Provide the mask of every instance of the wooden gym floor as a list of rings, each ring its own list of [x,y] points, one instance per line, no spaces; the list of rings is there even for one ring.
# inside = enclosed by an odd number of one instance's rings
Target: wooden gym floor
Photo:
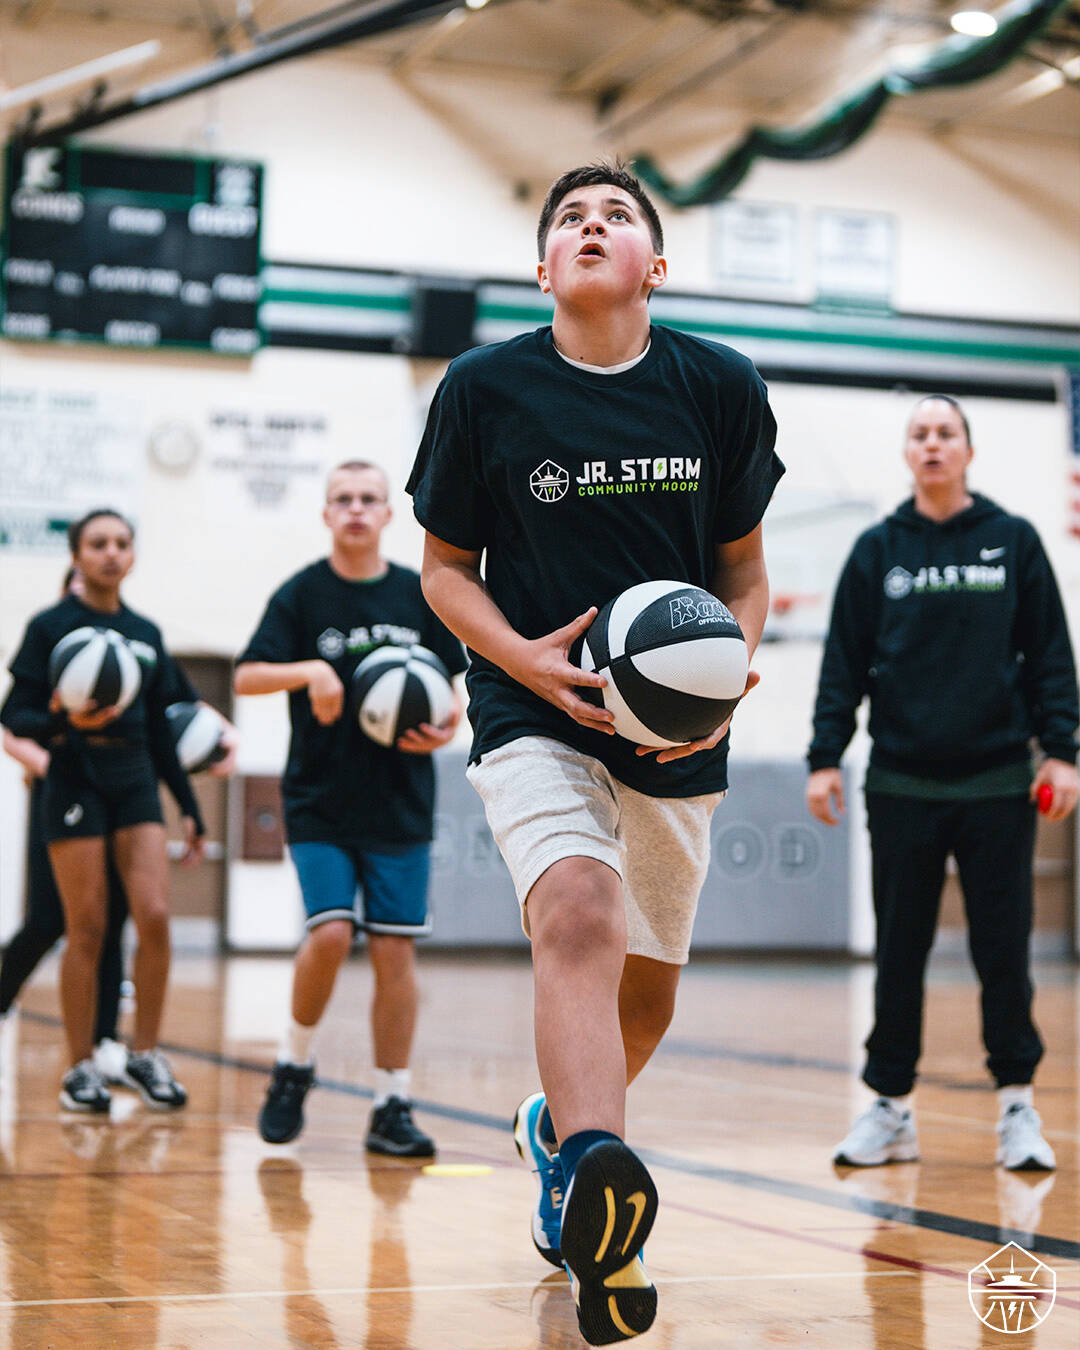
[[[316,1046],[322,1088],[310,1096],[306,1132],[290,1147],[265,1146],[253,1128],[289,987],[287,960],[177,958],[167,1017],[167,1042],[192,1103],[177,1117],[149,1113],[134,1095],[117,1090],[109,1123],[61,1115],[55,1095],[63,1065],[53,962],[42,969],[0,1032],[0,1348],[26,1350],[50,1347],[364,1347],[371,1350],[519,1350],[580,1346],[566,1279],[534,1254],[527,1226],[534,1181],[515,1156],[507,1120],[518,1100],[534,1089],[529,966],[522,959],[423,955],[423,1007],[414,1068],[420,1120],[438,1139],[444,1174],[363,1153],[362,1142],[369,1107],[366,1014],[371,978],[362,957],[346,969]],[[872,971],[866,964],[697,960],[687,969],[670,1037],[631,1093],[629,1139],[651,1162],[663,1204],[646,1256],[660,1290],[660,1315],[641,1350],[779,1346],[945,1350],[1016,1345],[1048,1350],[1080,1345],[1080,1188],[1078,1184],[1080,979],[1074,964],[1040,966],[1036,1015],[1048,1045],[1036,1097],[1061,1167],[1055,1175],[1010,1176],[993,1166],[995,1102],[982,1069],[973,981],[964,963],[934,965],[923,1076],[917,1095],[922,1163],[838,1174],[828,1157],[865,1097],[855,1078],[869,1013]],[[1057,1302],[1038,1328],[1010,1338],[979,1323],[968,1303],[967,1272],[1012,1238],[1056,1270]]]

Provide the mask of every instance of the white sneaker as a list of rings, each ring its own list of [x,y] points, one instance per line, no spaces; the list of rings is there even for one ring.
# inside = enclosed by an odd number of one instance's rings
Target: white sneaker
[[[910,1109],[899,1113],[885,1098],[879,1098],[856,1119],[850,1131],[833,1155],[833,1163],[843,1166],[877,1166],[890,1162],[918,1160],[919,1155],[918,1143],[913,1115]]]
[[[1041,1170],[1051,1171],[1056,1169],[1056,1160],[1052,1149],[1043,1137],[1041,1130],[1041,1119],[1034,1107],[1023,1103],[1014,1103],[1001,1117],[997,1126],[998,1141],[997,1161],[1010,1171]]]
[[[123,1084],[127,1066],[128,1050],[125,1044],[105,1037],[93,1049],[93,1062],[108,1084]]]

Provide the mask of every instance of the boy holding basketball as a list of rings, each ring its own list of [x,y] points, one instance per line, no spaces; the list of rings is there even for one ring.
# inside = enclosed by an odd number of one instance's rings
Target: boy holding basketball
[[[310,1045],[358,929],[365,929],[375,982],[372,1010],[375,1103],[365,1144],[369,1151],[400,1156],[432,1156],[436,1146],[412,1119],[408,1065],[418,1006],[414,938],[429,931],[426,903],[435,785],[431,752],[450,741],[462,713],[456,695],[453,716],[442,728],[428,725],[406,732],[392,748],[378,745],[360,732],[346,689],[354,669],[364,656],[383,643],[432,649],[453,675],[465,669],[461,647],[424,602],[417,573],[383,558],[379,542],[392,514],[386,475],[368,461],[350,461],[335,468],[328,478],[323,518],[333,538],[330,556],[305,568],[283,584],[273,596],[237,668],[234,685],[239,695],[288,691],[292,737],[282,787],[287,835],[307,914],[306,935],[295,960],[290,1018],[257,1125],[264,1141],[286,1144],[303,1129],[303,1101],[316,1080]]]
[[[518,1147],[540,1172],[541,1192],[532,1232],[541,1255],[570,1271],[582,1334],[594,1345],[629,1338],[649,1328],[657,1298],[639,1255],[656,1212],[656,1190],[642,1162],[624,1143],[626,1087],[646,1064],[668,1025],[708,860],[710,814],[726,788],[726,724],[702,741],[652,754],[613,735],[611,714],[579,693],[605,681],[580,669],[575,648],[602,604],[634,583],[672,578],[711,590],[733,610],[752,653],[761,635],[769,599],[760,521],[783,468],[774,453],[775,426],[763,385],[750,362],[730,349],[649,324],[648,299],[666,277],[660,221],[639,183],[620,166],[598,165],[566,172],[550,189],[538,224],[539,286],[556,299],[552,327],[469,352],[451,365],[435,397],[408,488],[426,533],[424,591],[436,612],[471,649],[469,712],[475,734],[469,772],[515,884],[533,949],[537,1059],[544,1090],[523,1103],[514,1124]]]

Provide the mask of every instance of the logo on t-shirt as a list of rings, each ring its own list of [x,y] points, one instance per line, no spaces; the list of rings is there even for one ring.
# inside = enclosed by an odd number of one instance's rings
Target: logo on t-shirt
[[[530,476],[530,488],[533,495],[539,500],[545,502],[556,502],[566,495],[569,485],[569,473],[550,459],[543,462]]]
[[[318,652],[324,659],[329,661],[339,658],[346,652],[346,639],[344,634],[332,626],[320,634],[316,642]]]

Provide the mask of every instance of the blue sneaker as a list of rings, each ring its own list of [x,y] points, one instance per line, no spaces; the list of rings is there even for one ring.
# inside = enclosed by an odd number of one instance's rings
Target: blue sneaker
[[[565,1184],[561,1163],[540,1134],[540,1124],[546,1105],[545,1095],[541,1091],[525,1099],[516,1110],[513,1125],[514,1142],[520,1157],[539,1174],[539,1194],[532,1216],[532,1236],[535,1247],[542,1257],[553,1265],[561,1267],[560,1235]]]

